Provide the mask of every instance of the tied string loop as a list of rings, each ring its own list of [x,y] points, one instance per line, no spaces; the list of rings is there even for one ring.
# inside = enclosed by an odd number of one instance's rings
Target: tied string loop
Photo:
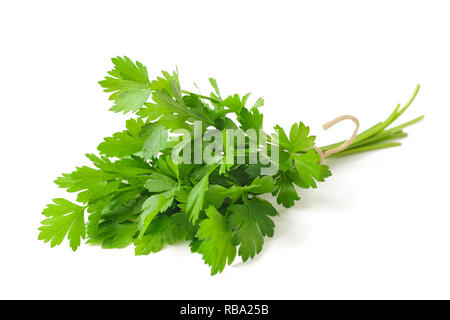
[[[344,120],[349,120],[353,121],[355,125],[355,129],[351,137],[339,146],[323,152],[319,147],[315,146],[312,148],[316,150],[320,157],[320,164],[328,157],[336,153],[344,150],[352,144],[356,137],[360,126],[359,121],[357,118],[351,115],[343,115],[338,117],[327,123],[323,124],[323,129],[326,130],[338,123]]]

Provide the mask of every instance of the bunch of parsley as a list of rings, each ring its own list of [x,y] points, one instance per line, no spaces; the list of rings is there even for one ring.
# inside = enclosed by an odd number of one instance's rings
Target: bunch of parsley
[[[231,265],[237,254],[245,261],[252,258],[262,250],[265,237],[273,237],[275,225],[272,218],[278,215],[274,206],[260,195],[272,194],[280,205],[289,208],[300,198],[294,185],[303,188],[316,188],[317,181],[321,182],[331,175],[329,168],[321,163],[319,155],[314,149],[315,138],[302,122],[294,124],[287,133],[277,125],[277,133],[268,136],[272,146],[276,145],[280,151],[278,170],[274,175],[261,175],[262,163],[246,164],[199,164],[175,163],[171,156],[172,149],[179,143],[179,138],[171,133],[180,128],[192,131],[194,121],[201,121],[203,135],[212,129],[259,130],[263,128],[263,116],[258,109],[265,103],[261,97],[252,106],[247,108],[248,94],[241,97],[237,93],[223,98],[214,79],[209,79],[214,92],[206,96],[182,90],[177,72],[162,72],[162,76],[150,81],[145,66],[126,57],[112,58],[114,68],[100,84],[115,103],[111,110],[115,112],[133,113],[137,116],[126,121],[126,129],[106,138],[98,146],[99,155],[86,154],[93,167],[79,167],[71,173],[64,174],[54,182],[71,193],[77,193],[77,204],[62,198],[57,198],[43,210],[44,219],[40,228],[39,239],[50,243],[52,247],[61,244],[66,236],[73,251],[78,248],[82,239],[87,239],[87,243],[100,245],[104,248],[122,248],[134,243],[136,255],[146,255],[180,241],[188,241],[192,252],[200,253],[211,268],[211,275],[221,272],[227,263]],[[417,93],[418,86],[411,100],[402,108],[398,105],[388,118],[360,134],[349,148],[334,155],[339,156],[400,145],[389,140],[404,137],[403,128],[419,121],[421,117],[393,128],[387,129],[409,106]],[[322,147],[323,151],[335,148],[338,144]],[[228,114],[234,114],[236,120],[229,119]]]

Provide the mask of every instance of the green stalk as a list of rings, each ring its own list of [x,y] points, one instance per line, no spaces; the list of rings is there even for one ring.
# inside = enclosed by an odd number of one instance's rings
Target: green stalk
[[[211,97],[206,96],[204,95],[193,93],[189,91],[183,90],[181,90],[182,93],[195,96],[202,99],[206,99],[216,103],[220,103],[220,101]]]
[[[408,136],[408,134],[402,131],[394,132],[392,133],[390,132],[385,131],[381,133],[374,136],[370,138],[355,144],[352,144],[347,150],[367,145],[375,144],[384,141],[403,138]]]
[[[424,115],[421,116],[416,118],[400,125],[387,130],[385,131],[388,132],[395,132],[412,125],[424,119]]]
[[[401,143],[397,142],[390,142],[392,143],[377,144],[369,145],[357,148],[351,149],[347,149],[341,152],[334,154],[331,155],[330,158],[333,157],[347,156],[348,155],[355,154],[368,151],[376,150],[393,147],[400,146],[401,146]]]

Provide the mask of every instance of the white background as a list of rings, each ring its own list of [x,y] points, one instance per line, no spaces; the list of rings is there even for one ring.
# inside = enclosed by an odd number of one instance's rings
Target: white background
[[[450,22],[450,2],[441,1],[109,1],[3,1],[0,6],[1,109],[0,124],[1,143],[0,298],[225,298],[271,298],[450,298],[450,227],[448,158],[449,154]],[[423,85],[418,97],[402,119],[407,120],[425,113],[426,120],[409,129],[403,147],[328,161],[334,175],[315,190],[300,190],[302,198],[291,210],[281,209],[274,238],[266,240],[263,252],[249,263],[236,262],[219,275],[211,277],[199,254],[190,254],[187,245],[181,244],[150,256],[135,257],[132,247],[121,250],[103,250],[99,247],[83,246],[74,254],[66,243],[54,249],[37,239],[42,210],[52,198],[66,195],[51,182],[62,172],[70,172],[75,166],[87,164],[83,154],[94,151],[102,138],[123,128],[126,116],[109,112],[110,102],[97,83],[112,66],[109,58],[124,54],[145,64],[153,79],[161,69],[172,70],[178,65],[183,85],[192,90],[194,81],[206,92],[208,77],[215,76],[224,93],[252,93],[265,96],[265,129],[270,130],[276,123],[286,127],[300,120],[310,125],[320,145],[347,137],[353,129],[351,123],[343,123],[324,133],[320,124],[342,114],[353,114],[359,118],[363,129],[385,118],[397,103],[407,102],[417,82]]]

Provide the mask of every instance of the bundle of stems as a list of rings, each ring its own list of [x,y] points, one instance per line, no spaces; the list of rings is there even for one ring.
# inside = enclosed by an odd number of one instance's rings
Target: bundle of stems
[[[401,108],[400,104],[397,105],[394,110],[385,121],[376,124],[363,132],[358,134],[350,146],[344,150],[331,155],[329,157],[339,157],[375,150],[400,146],[402,143],[392,140],[395,140],[407,137],[407,133],[403,131],[403,129],[416,123],[422,120],[424,117],[423,115],[414,119],[394,127],[390,128],[388,127],[392,124],[408,109],[416,97],[421,85],[417,85],[409,101]],[[344,143],[346,141],[342,141],[321,147],[324,152],[335,148]]]

